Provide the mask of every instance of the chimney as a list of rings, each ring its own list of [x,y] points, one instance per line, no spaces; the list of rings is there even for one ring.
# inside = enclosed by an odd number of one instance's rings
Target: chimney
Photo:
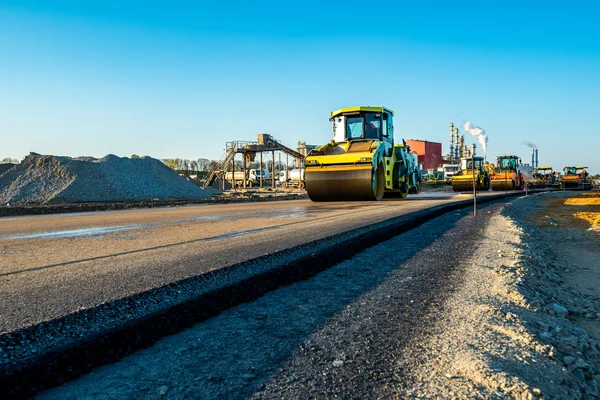
[[[535,167],[535,149],[532,149],[531,158],[531,164],[534,169]]]
[[[455,162],[453,163],[457,164],[458,163],[460,159],[459,148],[459,130],[456,126],[454,129],[455,138],[454,136],[455,148],[455,154],[454,159],[455,157]]]
[[[451,164],[454,164],[454,126],[453,122],[450,122],[450,128],[449,126],[450,134],[450,147],[449,152],[450,160],[449,160]]]
[[[535,164],[536,162],[535,166],[536,168],[539,167],[538,153],[538,149],[536,147],[535,152]]]

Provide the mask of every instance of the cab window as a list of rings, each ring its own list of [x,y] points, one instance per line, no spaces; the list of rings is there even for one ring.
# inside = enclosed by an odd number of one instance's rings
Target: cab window
[[[381,138],[381,114],[365,114],[365,134],[364,139],[377,139]]]
[[[346,137],[349,139],[359,139],[363,137],[363,119],[360,115],[356,117],[346,117]]]

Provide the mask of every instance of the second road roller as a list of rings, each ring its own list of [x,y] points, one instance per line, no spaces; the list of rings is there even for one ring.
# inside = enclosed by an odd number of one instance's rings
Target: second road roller
[[[474,185],[477,191],[488,191],[490,187],[490,179],[488,171],[486,167],[484,158],[476,156],[474,157],[466,157],[461,159],[461,169],[452,175],[452,187],[454,192],[465,191],[473,191],[473,187]]]
[[[394,135],[393,112],[385,107],[358,106],[340,109],[331,113],[330,120],[333,124],[333,139],[328,143],[312,150],[304,159],[305,173],[305,185],[309,198],[313,201],[381,200],[384,196],[405,198],[409,192],[417,193],[421,191],[422,176],[414,155],[410,153],[410,149],[403,139],[401,144],[394,144]]]
[[[586,190],[592,189],[592,183],[588,173],[585,166],[568,166],[564,167],[562,177],[562,186],[565,188],[580,188]]]
[[[498,156],[496,165],[490,177],[491,181],[491,187],[493,191],[502,190],[516,190],[523,189],[525,184],[524,177],[520,170],[519,171],[520,160],[518,156],[510,155],[505,155],[503,156]]]

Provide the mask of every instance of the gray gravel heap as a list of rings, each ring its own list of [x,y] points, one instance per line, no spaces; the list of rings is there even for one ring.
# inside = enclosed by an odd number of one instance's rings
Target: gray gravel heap
[[[84,157],[73,158],[64,156],[40,155],[32,153],[20,163],[0,176],[0,204],[37,203],[41,204],[56,203],[148,201],[152,197],[162,199],[190,199],[210,196],[211,195],[188,181],[156,159],[149,157],[131,159],[110,154],[102,158]]]

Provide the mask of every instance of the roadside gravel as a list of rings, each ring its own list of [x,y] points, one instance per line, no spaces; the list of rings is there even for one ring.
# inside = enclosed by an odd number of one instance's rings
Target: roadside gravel
[[[560,241],[560,237],[549,238],[548,233],[541,230],[532,218],[542,207],[538,202],[542,198],[572,196],[572,194],[547,194],[516,199],[499,214],[493,216],[484,233],[479,247],[464,270],[459,288],[440,311],[429,316],[432,326],[427,335],[414,341],[398,368],[411,369],[410,378],[404,388],[403,396],[422,398],[504,398],[527,399],[542,398],[563,399],[598,398],[598,384],[600,376],[594,363],[600,354],[597,341],[590,337],[586,331],[567,318],[570,313],[593,318],[597,318],[598,303],[562,285],[565,265],[556,265],[549,250]]]

